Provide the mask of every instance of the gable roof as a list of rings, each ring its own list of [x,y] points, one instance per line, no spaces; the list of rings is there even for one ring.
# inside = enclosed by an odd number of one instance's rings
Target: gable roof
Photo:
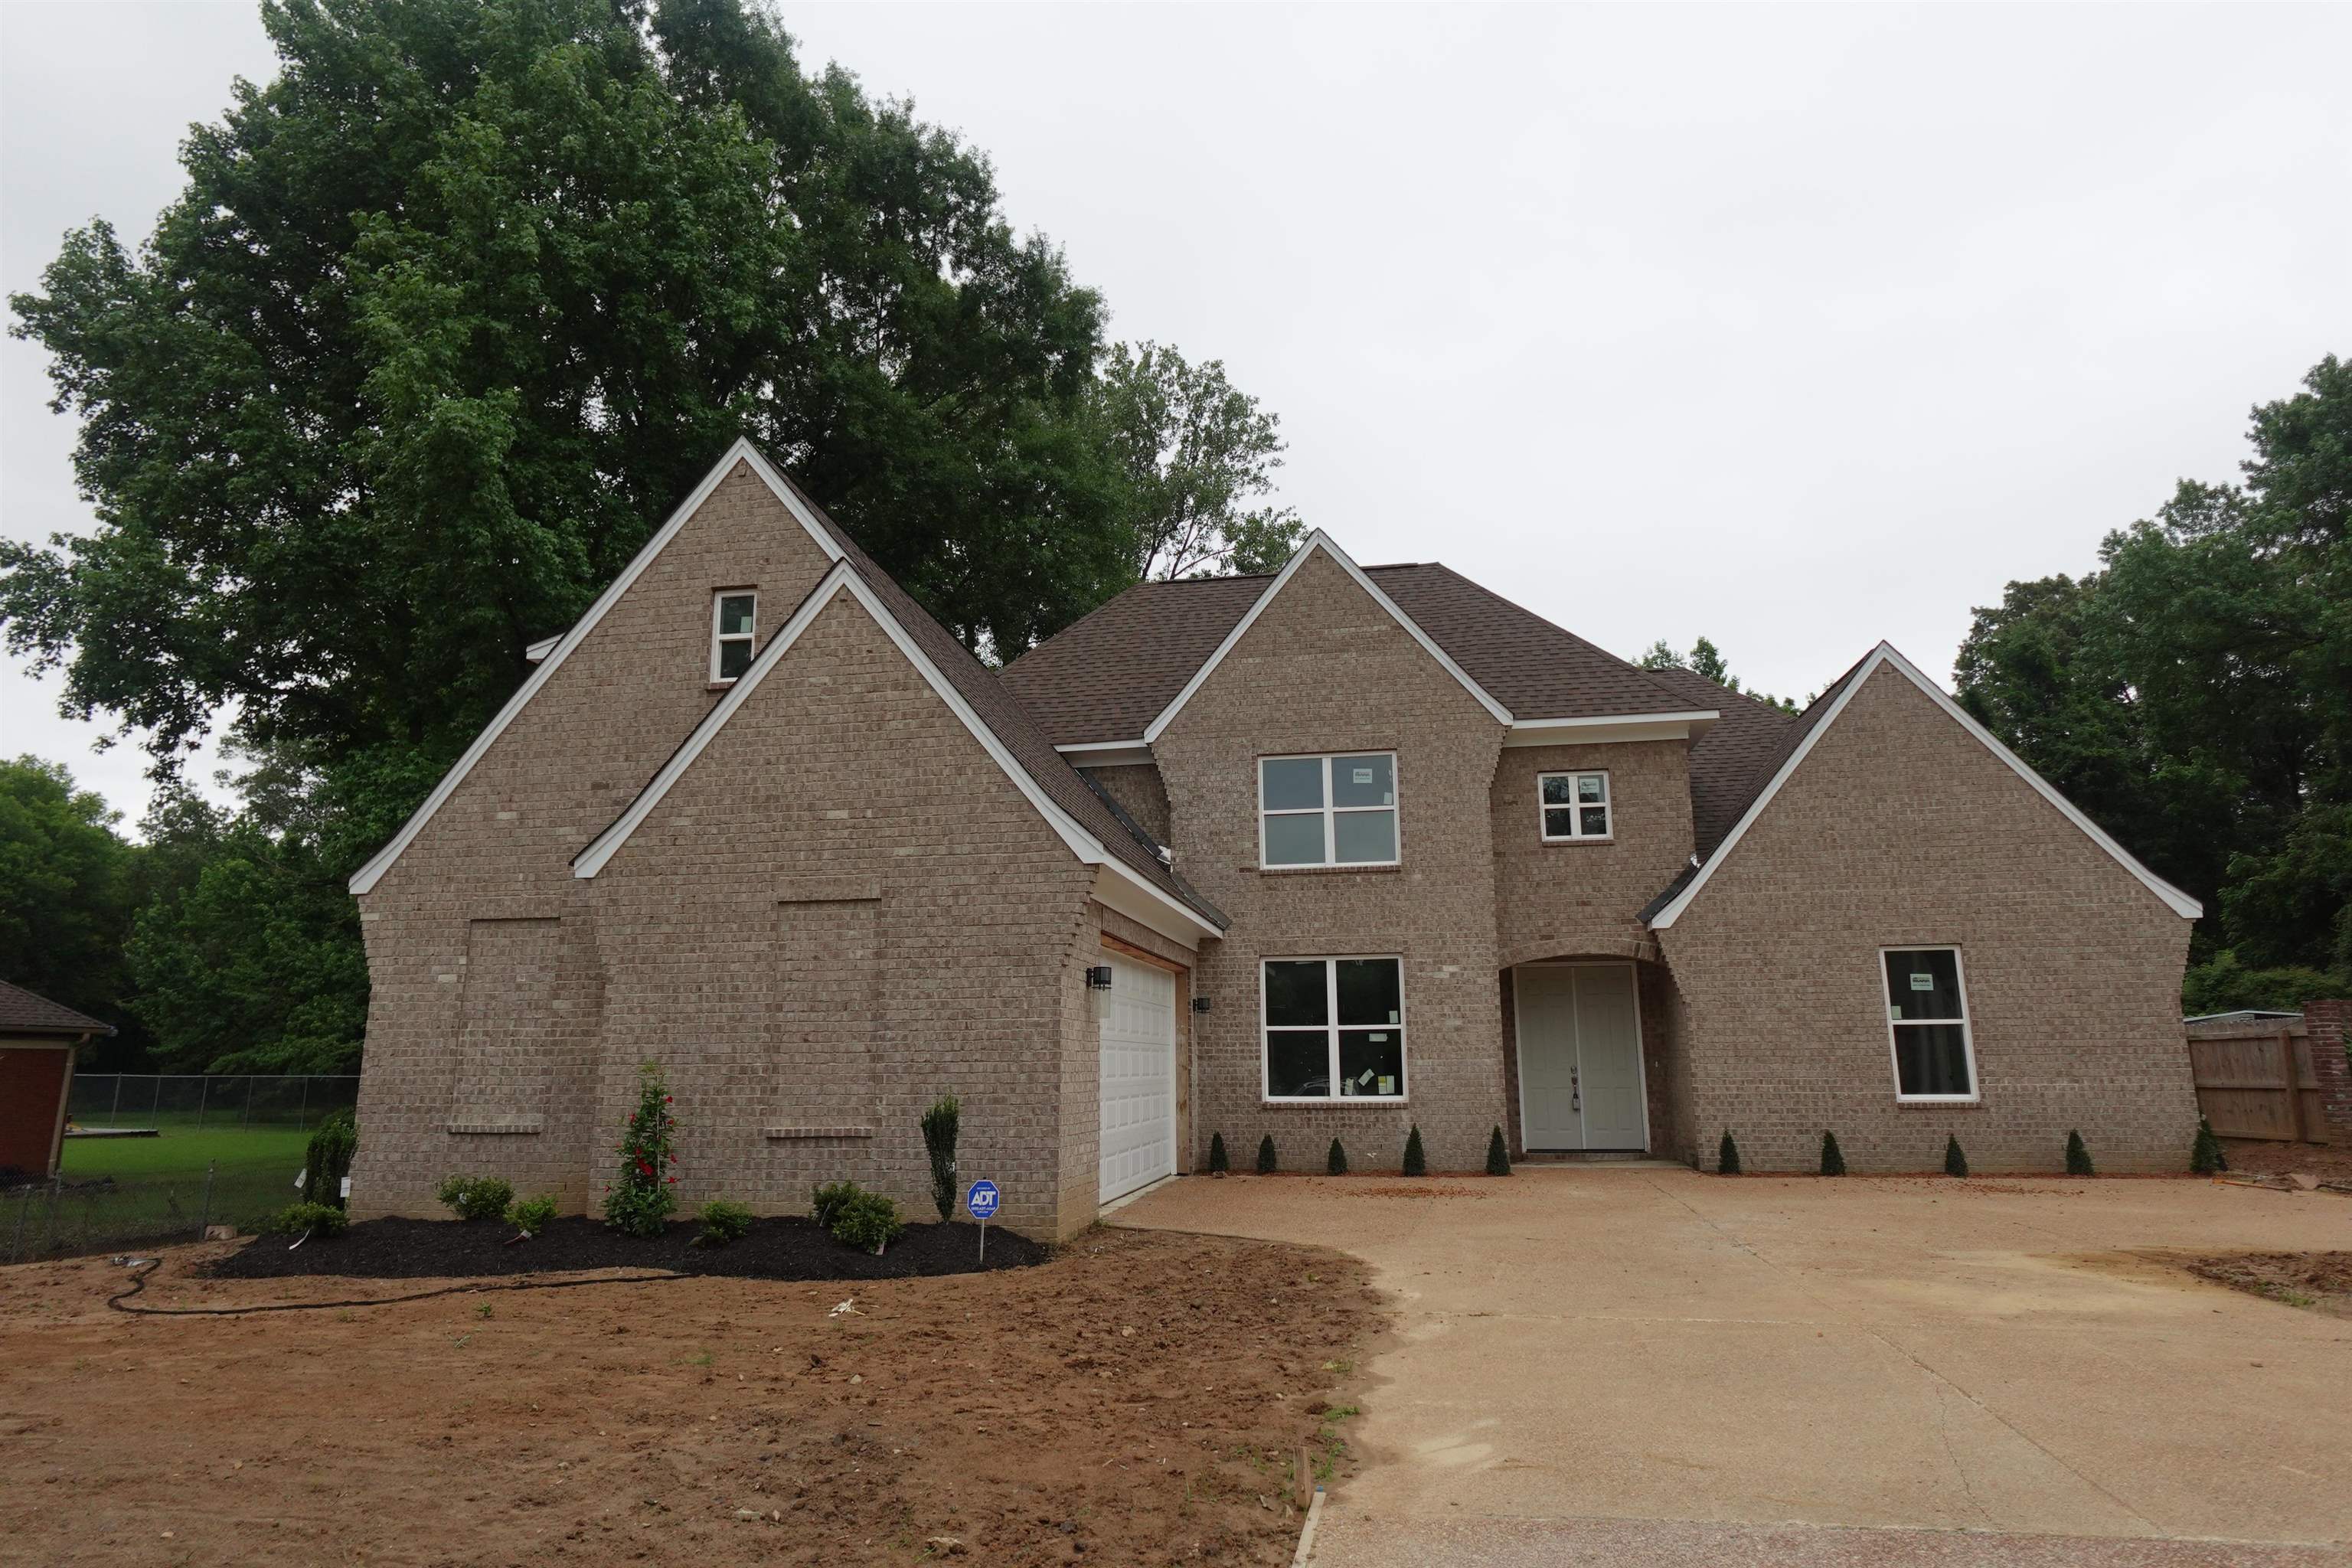
[[[0,1034],[69,1037],[88,1035],[113,1036],[115,1027],[10,983],[0,981]]]
[[[1854,696],[1881,667],[1890,668],[1909,680],[1949,717],[2038,793],[2103,850],[2183,918],[2197,919],[2203,911],[2199,901],[2155,875],[2012,752],[1889,643],[1882,641],[1817,698],[1780,735],[1775,746],[1758,762],[1756,774],[1739,800],[1735,822],[1711,853],[1704,854],[1642,911],[1640,918],[1653,929],[1668,929],[1702,889]]]
[[[1315,546],[1323,547],[1502,721],[1652,715],[1690,709],[1686,694],[1438,563],[1410,563],[1360,568],[1318,531],[1277,574],[1148,582],[1131,587],[1005,668],[999,678],[1060,746],[1099,745],[1151,740]]]
[[[738,438],[580,619],[537,658],[532,671],[386,845],[349,879],[348,888],[355,896],[367,893],[413,842],[506,729],[552,677],[564,661],[659,555],[740,460],[747,464],[809,534],[830,561],[840,561],[845,552],[832,531],[821,524],[814,508],[750,440]]]

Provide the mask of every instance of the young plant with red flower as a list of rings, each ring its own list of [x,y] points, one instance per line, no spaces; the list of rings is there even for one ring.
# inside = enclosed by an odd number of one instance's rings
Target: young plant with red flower
[[[671,1100],[659,1065],[649,1060],[640,1066],[640,1105],[629,1119],[618,1152],[622,1157],[618,1181],[608,1189],[602,1206],[607,1223],[627,1234],[643,1237],[661,1236],[666,1219],[676,1208],[676,1194],[669,1190],[677,1178],[662,1179],[662,1167],[677,1163],[671,1142],[676,1121],[665,1111]]]

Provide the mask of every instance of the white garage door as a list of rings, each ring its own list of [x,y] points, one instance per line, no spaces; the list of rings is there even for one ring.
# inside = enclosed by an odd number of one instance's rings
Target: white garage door
[[[1104,1008],[1100,1031],[1100,1125],[1099,1197],[1106,1202],[1174,1173],[1175,976],[1167,971],[1114,956],[1110,962],[1114,982]]]

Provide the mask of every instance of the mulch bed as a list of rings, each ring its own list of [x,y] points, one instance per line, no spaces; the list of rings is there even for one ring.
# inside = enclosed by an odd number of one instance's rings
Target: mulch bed
[[[248,1279],[322,1276],[383,1279],[483,1278],[619,1268],[709,1276],[790,1280],[861,1280],[964,1274],[981,1270],[979,1226],[967,1223],[911,1225],[880,1257],[845,1247],[804,1216],[758,1218],[745,1237],[723,1247],[705,1248],[691,1244],[700,1226],[692,1221],[673,1222],[661,1238],[629,1237],[584,1215],[561,1218],[527,1241],[506,1245],[516,1232],[502,1223],[387,1217],[356,1223],[340,1238],[313,1237],[292,1250],[286,1237],[257,1237],[204,1270],[213,1278]],[[1050,1256],[1045,1246],[992,1226],[987,1237],[985,1268],[991,1272],[1035,1265]]]

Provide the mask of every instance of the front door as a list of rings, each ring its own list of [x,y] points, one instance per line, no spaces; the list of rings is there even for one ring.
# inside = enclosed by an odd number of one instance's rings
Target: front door
[[[1643,1150],[1647,1144],[1646,1110],[1633,965],[1622,963],[1529,965],[1514,970],[1514,995],[1517,1027],[1524,1146],[1529,1150]]]

